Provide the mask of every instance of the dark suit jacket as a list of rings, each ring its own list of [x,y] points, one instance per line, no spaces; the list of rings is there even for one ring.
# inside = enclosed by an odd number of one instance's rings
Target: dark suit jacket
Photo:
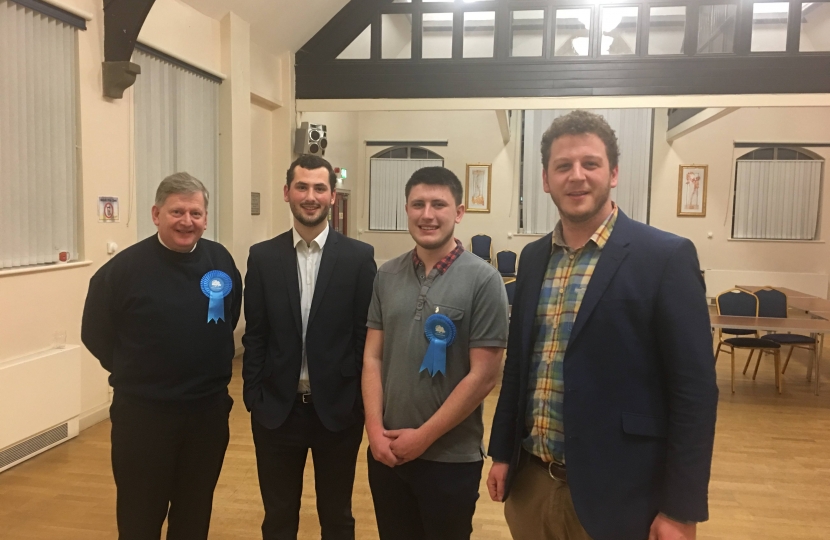
[[[360,398],[360,377],[366,333],[366,321],[376,269],[373,246],[347,237],[331,229],[324,247],[308,320],[306,343],[309,375],[315,409],[325,427],[332,431],[341,431],[362,418],[362,402]],[[242,341],[245,349],[243,360],[244,402],[256,420],[269,429],[279,427],[286,419],[295,401],[302,363],[302,325],[296,249],[290,231],[251,247],[245,282],[245,309],[246,330]]]
[[[699,522],[708,519],[707,499],[718,395],[705,290],[695,249],[690,241],[631,220],[621,212],[587,288],[570,336],[564,359],[565,396],[564,401],[565,453],[569,483],[575,508],[582,525],[594,540],[644,540],[658,511],[678,520]],[[551,252],[552,238],[550,233],[523,249],[514,303],[501,393],[493,423],[489,452],[495,461],[510,463],[506,493],[515,475],[522,441],[527,435],[525,416],[528,404],[528,382],[534,339],[533,331],[537,304]]]

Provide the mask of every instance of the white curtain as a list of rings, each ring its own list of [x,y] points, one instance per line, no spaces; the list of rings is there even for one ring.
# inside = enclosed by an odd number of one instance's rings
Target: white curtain
[[[69,252],[69,260],[78,258],[77,172],[77,72],[76,29],[69,25],[11,2],[0,0],[0,269],[58,262],[61,251]]]
[[[783,161],[737,160],[737,170],[733,230],[733,238],[792,239],[811,240],[815,238],[818,220],[823,160]]]
[[[425,159],[394,159],[372,158],[370,162],[370,230],[393,230],[404,231],[408,230],[405,208],[405,185],[415,171],[424,167],[443,166],[443,160]]]
[[[218,213],[217,197],[218,159],[218,112],[219,84],[200,75],[141,51],[136,51],[132,60],[141,66],[141,73],[137,78],[134,91],[135,123],[136,202],[138,234],[139,240],[156,233],[156,228],[151,219],[151,213],[157,187],[165,177],[176,172],[187,172],[201,181],[209,191],[208,226],[204,236],[210,239],[215,238]]]
[[[616,134],[620,151],[618,186],[612,190],[612,198],[630,218],[646,223],[648,215],[649,183],[649,169],[651,154],[652,109],[593,109],[590,111],[604,117]],[[522,194],[524,232],[545,234],[553,229],[559,219],[558,212],[549,195],[544,192],[542,184],[541,143],[542,135],[556,118],[568,114],[571,110],[525,110],[523,146]]]

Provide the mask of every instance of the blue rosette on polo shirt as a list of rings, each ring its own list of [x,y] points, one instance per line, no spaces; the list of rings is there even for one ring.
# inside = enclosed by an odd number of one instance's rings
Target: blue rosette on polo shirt
[[[232,288],[232,280],[227,274],[219,270],[211,270],[202,277],[200,283],[202,292],[208,297],[209,301],[207,322],[225,320],[224,305],[224,299],[230,292]]]
[[[448,346],[452,344],[456,336],[456,328],[451,319],[444,315],[436,313],[430,316],[425,323],[425,334],[430,343],[419,371],[420,372],[427,370],[431,377],[439,372],[446,375],[446,351]]]

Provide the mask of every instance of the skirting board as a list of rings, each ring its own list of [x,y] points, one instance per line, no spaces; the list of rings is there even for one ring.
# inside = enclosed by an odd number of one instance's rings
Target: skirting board
[[[109,417],[109,412],[111,401],[81,413],[79,417],[79,430],[83,431],[96,424],[108,419]]]

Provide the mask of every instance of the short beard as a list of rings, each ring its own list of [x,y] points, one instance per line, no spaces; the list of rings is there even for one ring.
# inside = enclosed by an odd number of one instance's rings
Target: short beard
[[[300,205],[291,205],[291,210],[295,219],[304,226],[312,228],[320,224],[328,218],[330,207],[324,206],[321,205],[321,211],[318,217],[311,219],[307,218],[303,213]]]

